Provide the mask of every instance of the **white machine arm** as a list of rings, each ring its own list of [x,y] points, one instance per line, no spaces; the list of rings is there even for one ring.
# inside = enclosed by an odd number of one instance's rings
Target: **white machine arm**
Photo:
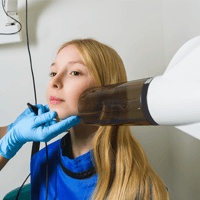
[[[174,86],[177,87],[180,85],[179,90],[176,91],[180,94],[180,91],[185,89],[185,97],[178,96],[182,99],[178,102],[184,106],[184,102],[188,101],[187,112],[185,108],[180,111],[180,116],[176,118],[181,120],[181,114],[188,116],[188,122],[196,117],[200,115],[200,101],[196,101],[200,98],[200,56],[199,58],[200,52],[200,36],[191,39],[184,44],[176,53],[172,59],[162,77],[164,81],[165,80],[171,80],[175,82],[180,82]],[[175,125],[174,127],[200,140],[200,117],[198,122],[185,125]],[[180,87],[182,82],[182,88]],[[190,90],[188,89],[190,86]],[[175,99],[175,94],[174,97]]]

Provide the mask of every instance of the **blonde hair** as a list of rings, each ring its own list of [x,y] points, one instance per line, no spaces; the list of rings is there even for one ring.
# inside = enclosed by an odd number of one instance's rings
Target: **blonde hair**
[[[150,200],[150,187],[152,187],[152,200],[169,200],[169,195],[164,183],[159,176],[158,176],[149,163],[144,150],[137,140],[133,135],[129,126],[100,126],[93,139],[94,166],[98,176],[97,185],[90,200],[101,200],[105,199],[110,200],[136,200],[134,199],[143,200],[141,199]],[[79,52],[92,77],[97,81],[97,86],[101,86],[123,82],[127,82],[127,77],[124,65],[122,60],[116,51],[110,47],[91,38],[85,39],[74,39],[62,45],[58,51],[57,54],[64,48],[69,45],[75,45]]]

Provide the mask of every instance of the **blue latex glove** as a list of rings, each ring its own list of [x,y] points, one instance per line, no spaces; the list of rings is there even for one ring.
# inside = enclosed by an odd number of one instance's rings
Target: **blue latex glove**
[[[10,124],[7,128],[7,132],[12,128],[20,121],[29,114],[31,113],[30,109],[28,108],[22,113],[21,113],[15,121],[15,122]],[[41,114],[46,112],[49,111],[49,108],[47,103],[44,107],[42,104],[35,104],[37,105],[33,105],[36,106],[38,109],[38,116],[41,115]]]
[[[47,142],[54,138],[55,137],[81,122],[81,118],[75,115],[69,117],[57,123],[54,119],[56,117],[57,113],[54,111],[44,113],[39,115],[39,109],[38,112],[38,116],[33,112],[28,114],[10,129],[0,141],[0,154],[4,157],[8,159],[11,159],[19,150],[26,142],[34,141],[43,142]],[[44,107],[43,110],[43,112],[41,107],[41,109],[40,113],[44,112]]]

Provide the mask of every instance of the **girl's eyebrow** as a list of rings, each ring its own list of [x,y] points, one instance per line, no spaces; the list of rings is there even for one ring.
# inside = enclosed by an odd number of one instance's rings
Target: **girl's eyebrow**
[[[82,60],[78,60],[76,61],[72,61],[68,62],[68,65],[72,65],[76,63],[77,63],[81,64],[85,66],[85,65]],[[56,65],[56,63],[51,63],[53,64],[49,67],[51,68],[51,67]]]

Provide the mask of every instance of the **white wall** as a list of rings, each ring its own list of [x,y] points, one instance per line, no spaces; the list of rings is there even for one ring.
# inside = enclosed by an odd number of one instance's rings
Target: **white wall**
[[[180,1],[128,0],[130,1],[122,0],[83,0],[62,0],[42,1],[28,0],[28,23],[29,39],[32,62],[36,87],[37,103],[46,105],[46,90],[49,79],[50,66],[55,58],[58,49],[63,42],[77,38],[86,38],[91,37],[102,43],[109,45],[117,51],[121,57],[125,65],[128,77],[128,81],[157,76],[162,75],[173,56],[183,44],[194,37],[199,35],[200,27],[199,23],[200,15],[200,2],[185,0]],[[199,151],[200,153],[199,141],[191,136],[171,126],[132,126],[131,129],[133,134],[138,140],[144,149],[153,168],[169,189],[170,200],[198,200],[200,189],[200,161]],[[22,32],[23,42],[4,45],[0,45],[0,126],[5,126],[14,122],[19,115],[27,108],[27,101],[35,105],[35,100],[29,56],[26,41],[26,23],[25,19],[26,15],[25,1],[19,0],[19,17],[23,27]],[[20,187],[30,172],[30,162],[32,142],[24,145],[15,156],[8,163],[0,173],[0,200],[10,191],[18,187]],[[63,137],[64,133],[49,142],[49,144]],[[41,143],[41,148],[45,148],[45,143]],[[29,178],[25,184],[31,183]]]

